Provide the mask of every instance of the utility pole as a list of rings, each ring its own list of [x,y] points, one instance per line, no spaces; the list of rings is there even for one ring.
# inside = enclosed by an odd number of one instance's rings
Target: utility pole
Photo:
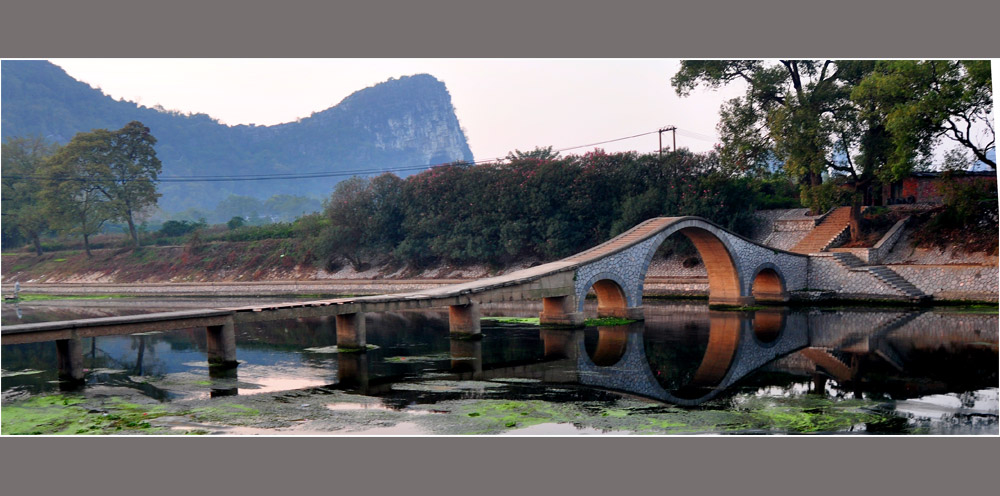
[[[662,157],[662,133],[666,131],[671,131],[673,135],[673,151],[676,152],[676,126],[668,126],[658,130],[659,140],[659,156]]]

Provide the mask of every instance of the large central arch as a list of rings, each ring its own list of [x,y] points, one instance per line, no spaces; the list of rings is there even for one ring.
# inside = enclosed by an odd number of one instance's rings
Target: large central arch
[[[708,274],[710,303],[723,304],[745,304],[749,303],[741,291],[739,272],[731,254],[731,248],[724,243],[722,239],[706,229],[695,227],[687,227],[678,231],[685,236],[695,245]],[[644,275],[648,268],[652,258],[645,265]]]
[[[672,230],[668,230],[653,238],[652,242],[642,255],[638,271],[625,267],[624,276],[621,270],[607,270],[590,276],[582,286],[584,295],[592,290],[597,294],[598,317],[616,317],[636,319],[642,319],[641,304],[642,284],[657,249],[672,235],[679,233],[691,241],[700,255],[708,274],[710,304],[719,305],[745,305],[753,302],[753,297],[742,291],[739,267],[731,254],[732,249],[724,240],[704,227],[692,226]],[[637,291],[627,291],[631,281],[633,286],[638,281]],[[583,298],[578,299],[578,311],[583,312]],[[634,258],[628,262],[635,262]]]

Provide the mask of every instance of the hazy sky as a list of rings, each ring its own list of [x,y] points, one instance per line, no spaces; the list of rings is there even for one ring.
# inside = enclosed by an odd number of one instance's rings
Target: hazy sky
[[[686,98],[678,97],[669,83],[680,62],[673,59],[51,59],[73,77],[97,87],[110,96],[184,112],[205,113],[228,125],[247,124],[269,125],[291,121],[327,109],[354,92],[394,77],[428,72],[446,84],[476,160],[503,157],[513,149],[528,150],[538,146],[552,146],[558,149],[630,136],[670,125],[678,126],[677,145],[696,151],[709,150],[717,140],[718,108],[723,101],[741,94],[744,89],[737,85],[717,91],[698,90]],[[657,148],[656,134],[599,146],[607,151],[634,150],[650,152]],[[664,147],[670,146],[670,133],[664,133]],[[566,153],[584,153],[586,148]]]

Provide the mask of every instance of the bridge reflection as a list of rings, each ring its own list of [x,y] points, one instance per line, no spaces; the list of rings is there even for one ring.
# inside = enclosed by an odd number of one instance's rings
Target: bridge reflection
[[[682,406],[697,406],[736,388],[764,367],[800,376],[817,392],[823,392],[829,379],[837,382],[840,388],[860,394],[862,390],[879,391],[886,389],[883,368],[899,371],[900,379],[910,385],[888,386],[912,390],[912,383],[938,385],[922,392],[952,392],[995,385],[997,347],[994,315],[982,330],[965,332],[970,336],[955,335],[955,329],[940,328],[933,337],[926,337],[926,324],[940,317],[930,312],[888,311],[868,316],[868,322],[858,324],[858,332],[831,332],[831,321],[841,327],[846,316],[837,312],[790,312],[784,309],[772,308],[751,312],[709,311],[668,323],[652,319],[623,326],[606,326],[585,329],[539,328],[541,356],[522,360],[484,361],[483,341],[451,341],[449,380],[528,379],[559,386],[576,385],[620,392]],[[940,380],[908,379],[904,369],[921,369],[933,376],[924,359],[930,345],[935,353],[949,347],[956,355],[944,359],[951,361],[981,347],[974,360],[993,367],[992,372],[972,380],[977,385],[946,384]],[[341,367],[340,387],[366,394],[380,394],[392,391],[392,382],[414,380],[401,377],[364,378],[369,369],[355,365]],[[362,359],[363,355],[340,355],[352,361]],[[866,377],[867,373],[879,374],[877,379]],[[876,320],[874,330],[866,325]]]
[[[64,344],[79,348],[59,353],[59,357],[86,356],[88,383],[135,388],[154,398],[191,394],[178,389],[174,380],[157,380],[169,374],[184,373],[184,380],[207,386],[212,397],[308,387],[334,388],[399,401],[403,391],[420,391],[424,380],[479,381],[517,379],[579,394],[625,393],[671,404],[693,406],[735,392],[775,386],[775,376],[803,391],[887,395],[895,399],[996,387],[997,316],[900,309],[876,310],[813,309],[792,311],[776,307],[747,312],[711,310],[702,304],[647,305],[647,320],[624,326],[591,327],[582,329],[523,325],[499,329],[484,321],[484,339],[464,340],[449,335],[449,320],[444,312],[385,312],[367,317],[374,352],[360,353],[330,351],[338,341],[333,317],[302,318],[248,328],[241,350],[248,362],[238,376],[236,368],[208,367],[208,383],[199,377],[205,364],[195,359],[215,344],[198,328],[169,333],[103,340],[99,350],[94,338],[69,340]],[[50,346],[30,344],[3,358],[17,370],[37,368],[58,358]],[[54,371],[5,379],[5,386],[18,381],[53,382]],[[438,401],[444,386],[431,385],[428,394],[413,394],[416,402]],[[61,388],[86,386],[79,381],[60,383]],[[45,351],[29,364],[28,352]]]

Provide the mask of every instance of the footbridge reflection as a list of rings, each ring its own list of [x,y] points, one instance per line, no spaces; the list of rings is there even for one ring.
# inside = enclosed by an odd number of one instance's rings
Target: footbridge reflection
[[[756,370],[776,359],[807,347],[810,342],[805,315],[795,316],[778,308],[753,312],[708,311],[694,326],[690,323],[679,333],[702,343],[675,343],[662,339],[662,328],[652,328],[648,322],[637,322],[627,325],[577,329],[542,327],[538,330],[543,356],[519,360],[485,363],[482,340],[451,340],[448,379],[485,381],[518,378],[554,384],[590,386],[632,394],[679,405],[696,405],[713,398]],[[338,356],[339,375],[338,388],[365,394],[381,394],[391,391],[393,383],[408,382],[404,377],[375,377],[369,375],[368,354],[342,353]],[[692,348],[698,356],[692,357]]]

